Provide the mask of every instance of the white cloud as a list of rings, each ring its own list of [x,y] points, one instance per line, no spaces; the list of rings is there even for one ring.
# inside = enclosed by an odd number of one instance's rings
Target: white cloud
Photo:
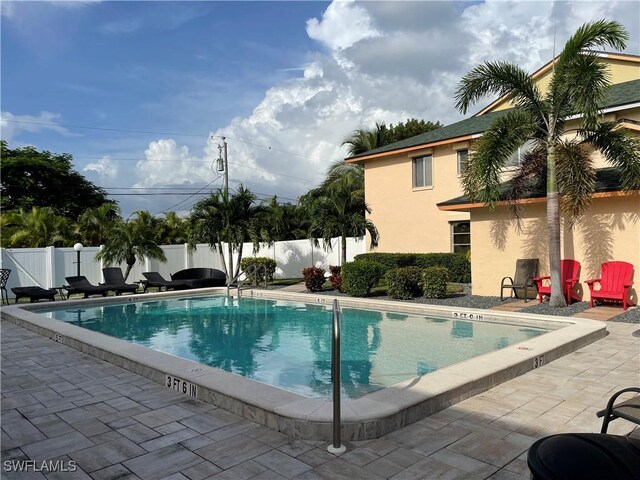
[[[109,156],[104,156],[96,162],[90,163],[85,166],[82,170],[88,172],[92,172],[96,174],[101,180],[114,180],[118,177],[119,171],[117,163],[112,160]]]
[[[56,123],[62,118],[60,114],[44,111],[37,116],[29,115],[15,115],[9,112],[2,112],[0,116],[0,123],[1,137],[9,143],[22,132],[28,132],[33,133],[48,130],[55,131],[65,136],[79,136]]]
[[[320,180],[331,162],[347,155],[342,142],[356,128],[371,128],[376,122],[395,123],[413,117],[450,123],[462,117],[454,108],[453,94],[459,79],[477,63],[488,60],[507,60],[533,71],[551,59],[553,48],[553,3],[547,2],[491,1],[478,4],[456,4],[448,2],[368,2],[360,3],[337,1],[328,6],[321,18],[307,21],[307,34],[324,47],[324,53],[312,53],[299,78],[277,84],[268,90],[249,115],[235,119],[211,134],[228,136],[231,187],[241,181],[257,192],[295,199]],[[146,153],[147,160],[138,165],[141,186],[183,183],[203,185],[215,178],[209,164],[219,155],[214,145],[205,146],[202,155],[194,155],[171,139],[151,143]],[[562,11],[557,10],[557,44],[560,48],[579,24],[604,17],[617,19],[627,25],[632,38],[637,38],[638,20],[630,21],[638,7],[627,2],[589,3],[561,3]],[[161,163],[161,159],[185,160],[181,163]]]
[[[326,45],[332,50],[341,50],[350,46],[363,39],[376,37],[382,35],[376,29],[371,18],[366,9],[356,4],[351,0],[345,1],[334,1],[323,14],[322,19],[313,18],[307,21],[307,33],[309,37]]]
[[[150,143],[145,152],[145,159],[137,162],[136,167],[139,180],[134,186],[146,188],[160,185],[189,183],[194,184],[203,184],[211,181],[214,175],[211,169],[211,163],[214,158],[209,148],[201,158],[191,154],[186,146],[179,147],[174,139],[162,139]]]
[[[15,19],[18,15],[18,9],[28,8],[29,3],[34,3],[36,2],[20,1],[16,0],[12,1],[4,0],[0,2],[0,15],[10,19]],[[37,3],[46,3],[51,6],[65,8],[79,8],[89,5],[100,4],[102,0],[75,0],[71,1],[49,0],[44,0]]]

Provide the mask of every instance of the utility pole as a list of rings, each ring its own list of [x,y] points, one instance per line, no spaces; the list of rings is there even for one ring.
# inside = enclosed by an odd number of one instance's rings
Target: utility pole
[[[228,156],[228,152],[226,138],[221,136],[224,145],[217,145],[221,156],[218,160],[218,171],[223,171],[224,175],[223,193],[225,205],[228,206],[229,194]],[[233,246],[229,238],[228,241],[228,266],[227,285],[230,285],[233,281],[234,270],[233,267]]]
[[[225,200],[228,200],[229,181],[228,168],[228,156],[227,143],[225,137],[222,137],[223,145],[223,150],[224,172],[224,190]]]

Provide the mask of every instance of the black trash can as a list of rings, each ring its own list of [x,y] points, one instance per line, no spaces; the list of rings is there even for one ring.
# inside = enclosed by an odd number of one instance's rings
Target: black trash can
[[[600,434],[565,433],[546,437],[539,440],[532,445],[528,452],[528,465],[533,480],[569,480],[573,479],[588,480],[640,480],[640,440],[623,436]]]

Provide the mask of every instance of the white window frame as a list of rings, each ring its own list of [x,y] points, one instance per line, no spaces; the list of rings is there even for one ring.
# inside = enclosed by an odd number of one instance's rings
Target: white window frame
[[[534,140],[529,140],[522,145],[508,158],[505,166],[508,168],[515,168],[519,166],[522,162],[524,155],[532,151],[534,146]]]
[[[412,185],[413,189],[433,188],[433,156],[430,154],[412,158]],[[421,185],[418,184],[418,179],[416,173],[416,166],[419,161],[423,162],[422,178],[421,180],[423,184]],[[429,181],[427,184],[427,171],[429,171]]]
[[[457,174],[461,176],[463,168],[462,166],[462,162],[466,164],[466,162],[468,158],[468,149],[461,149],[456,151],[457,161]],[[463,152],[465,153],[464,161],[461,161],[461,157],[460,157]]]

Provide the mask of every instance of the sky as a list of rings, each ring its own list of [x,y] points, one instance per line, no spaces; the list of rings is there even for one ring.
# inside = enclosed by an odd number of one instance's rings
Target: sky
[[[73,154],[73,167],[119,202],[124,217],[139,209],[160,215],[167,210],[187,214],[192,205],[223,182],[215,166],[223,136],[228,146],[230,189],[244,183],[262,200],[276,194],[281,202],[292,202],[318,184],[331,163],[348,155],[342,143],[354,130],[416,118],[447,124],[465,118],[454,108],[453,94],[461,77],[480,62],[504,60],[515,63],[532,72],[549,61],[557,50],[582,23],[605,18],[620,21],[630,33],[627,53],[640,54],[640,2],[608,0],[563,2],[490,0],[482,2],[385,1],[283,2],[130,2],[126,1],[2,2],[1,7],[1,135],[11,148],[32,145],[39,149]]]

